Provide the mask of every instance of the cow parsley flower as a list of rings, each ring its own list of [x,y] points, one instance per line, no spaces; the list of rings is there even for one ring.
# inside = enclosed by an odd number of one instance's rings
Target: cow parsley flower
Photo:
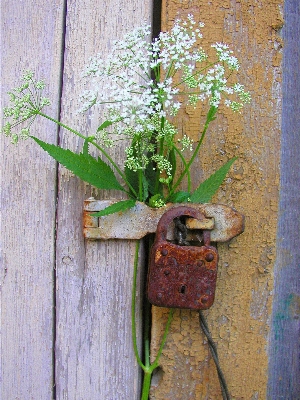
[[[22,80],[22,84],[8,93],[9,94],[11,106],[5,107],[3,111],[4,119],[8,120],[2,128],[2,132],[7,136],[11,137],[12,143],[17,143],[19,139],[28,139],[30,132],[30,128],[36,117],[42,110],[46,106],[50,104],[50,100],[48,98],[42,97],[42,92],[45,87],[45,82],[35,80],[33,71],[28,70],[23,73]],[[15,128],[19,128],[19,132],[15,132]]]
[[[220,104],[224,104],[235,112],[240,112],[244,104],[250,102],[250,95],[239,82],[235,80],[235,75],[239,68],[239,62],[226,43],[212,43],[213,54],[208,56],[201,45],[203,38],[202,32],[204,24],[195,22],[193,15],[189,14],[185,20],[176,20],[170,31],[162,32],[151,43],[151,27],[146,25],[133,29],[121,40],[114,41],[109,53],[104,56],[98,54],[91,58],[83,74],[83,78],[86,82],[85,90],[81,97],[81,111],[86,111],[92,107],[101,107],[102,115],[106,120],[90,138],[86,139],[84,135],[43,113],[43,108],[51,103],[42,95],[45,87],[44,81],[36,80],[32,71],[25,71],[23,75],[21,85],[9,92],[11,106],[4,108],[4,124],[1,131],[15,143],[20,139],[27,139],[30,135],[30,128],[37,115],[44,116],[76,134],[88,143],[92,143],[104,154],[135,196],[140,199],[159,195],[155,204],[164,203],[164,190],[172,194],[186,175],[190,187],[189,169],[198,152],[209,124],[213,119]],[[197,107],[201,103],[205,103],[200,107],[207,110],[207,117],[203,130],[199,130],[201,137],[194,142],[183,132],[178,132],[175,117],[183,107],[190,106]],[[106,152],[105,147],[111,147],[123,139],[126,139],[125,162],[125,174]],[[179,158],[184,169],[177,181],[173,183],[176,167],[175,157]],[[138,176],[139,194],[126,178],[129,169],[131,175]],[[188,151],[193,153],[185,160]]]
[[[239,64],[226,43],[216,43],[212,45],[216,52],[215,59],[210,60],[200,45],[203,39],[201,30],[205,24],[197,24],[190,13],[185,21],[177,20],[169,32],[162,32],[151,44],[150,39],[151,30],[149,25],[135,28],[121,40],[115,41],[110,53],[104,59],[99,55],[91,58],[84,75],[89,81],[90,86],[82,96],[82,110],[84,111],[95,105],[102,106],[105,118],[115,123],[108,128],[95,134],[101,145],[111,146],[114,142],[108,138],[113,134],[130,139],[131,144],[126,151],[126,166],[134,171],[147,168],[150,162],[154,162],[161,173],[161,180],[171,179],[170,168],[168,159],[170,150],[179,142],[175,138],[178,133],[171,120],[186,103],[196,107],[199,102],[207,102],[208,107],[218,107],[222,101],[234,111],[240,111],[244,103],[248,102],[250,97],[239,83],[229,84],[228,76],[239,69]],[[192,150],[192,142],[185,134],[180,141],[183,148]]]

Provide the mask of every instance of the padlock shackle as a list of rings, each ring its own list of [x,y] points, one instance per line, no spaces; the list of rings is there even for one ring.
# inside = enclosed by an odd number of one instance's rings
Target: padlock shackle
[[[156,236],[155,238],[155,242],[160,241],[165,241],[167,236],[167,229],[170,224],[176,217],[185,216],[193,217],[194,218],[201,221],[201,220],[205,219],[205,216],[198,210],[194,208],[185,206],[178,206],[180,207],[175,207],[170,209],[165,213],[164,213],[159,222],[157,226]]]

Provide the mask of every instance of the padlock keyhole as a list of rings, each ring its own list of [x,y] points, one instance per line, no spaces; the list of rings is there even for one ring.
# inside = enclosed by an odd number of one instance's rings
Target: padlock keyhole
[[[186,286],[184,285],[183,284],[180,288],[180,292],[181,294],[185,294],[186,292]]]

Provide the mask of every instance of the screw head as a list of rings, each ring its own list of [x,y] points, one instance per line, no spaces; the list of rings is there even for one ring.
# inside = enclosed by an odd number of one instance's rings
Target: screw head
[[[205,257],[205,260],[208,262],[210,262],[214,260],[214,255],[211,253],[207,253]]]
[[[208,301],[208,297],[207,296],[203,296],[200,298],[200,302],[203,304],[206,304]]]
[[[168,250],[163,248],[161,251],[161,253],[164,257],[165,256],[168,254]]]

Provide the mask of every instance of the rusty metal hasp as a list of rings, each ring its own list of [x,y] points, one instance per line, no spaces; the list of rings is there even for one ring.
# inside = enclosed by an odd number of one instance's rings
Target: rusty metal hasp
[[[152,208],[141,202],[137,202],[135,206],[125,211],[101,217],[96,217],[92,214],[113,204],[117,200],[97,200],[90,198],[84,202],[83,219],[83,232],[86,239],[96,240],[119,239],[139,239],[150,233],[156,232],[158,222],[164,213],[173,208],[177,208],[180,204],[175,204],[169,203],[165,206],[160,208]],[[233,208],[226,205],[218,204],[195,204],[191,203],[184,206],[198,210],[206,217],[200,221],[189,217],[186,221],[187,228],[191,230],[189,234],[193,236],[193,232],[204,229],[211,230],[211,242],[225,242],[242,233],[244,229],[244,216]],[[168,230],[168,238],[172,234],[171,230]],[[198,241],[195,237],[193,240]]]
[[[167,240],[167,233],[168,227],[176,217],[181,217],[183,216],[195,218],[199,224],[206,218],[200,211],[190,207],[181,206],[169,210],[162,216],[158,224],[155,240],[151,251],[147,285],[147,296],[150,302],[157,306],[175,308],[183,308],[196,310],[207,309],[213,304],[216,286],[218,254],[216,248],[210,245],[210,230],[203,230],[203,240],[204,244],[200,247],[187,245],[183,246],[175,244]]]

